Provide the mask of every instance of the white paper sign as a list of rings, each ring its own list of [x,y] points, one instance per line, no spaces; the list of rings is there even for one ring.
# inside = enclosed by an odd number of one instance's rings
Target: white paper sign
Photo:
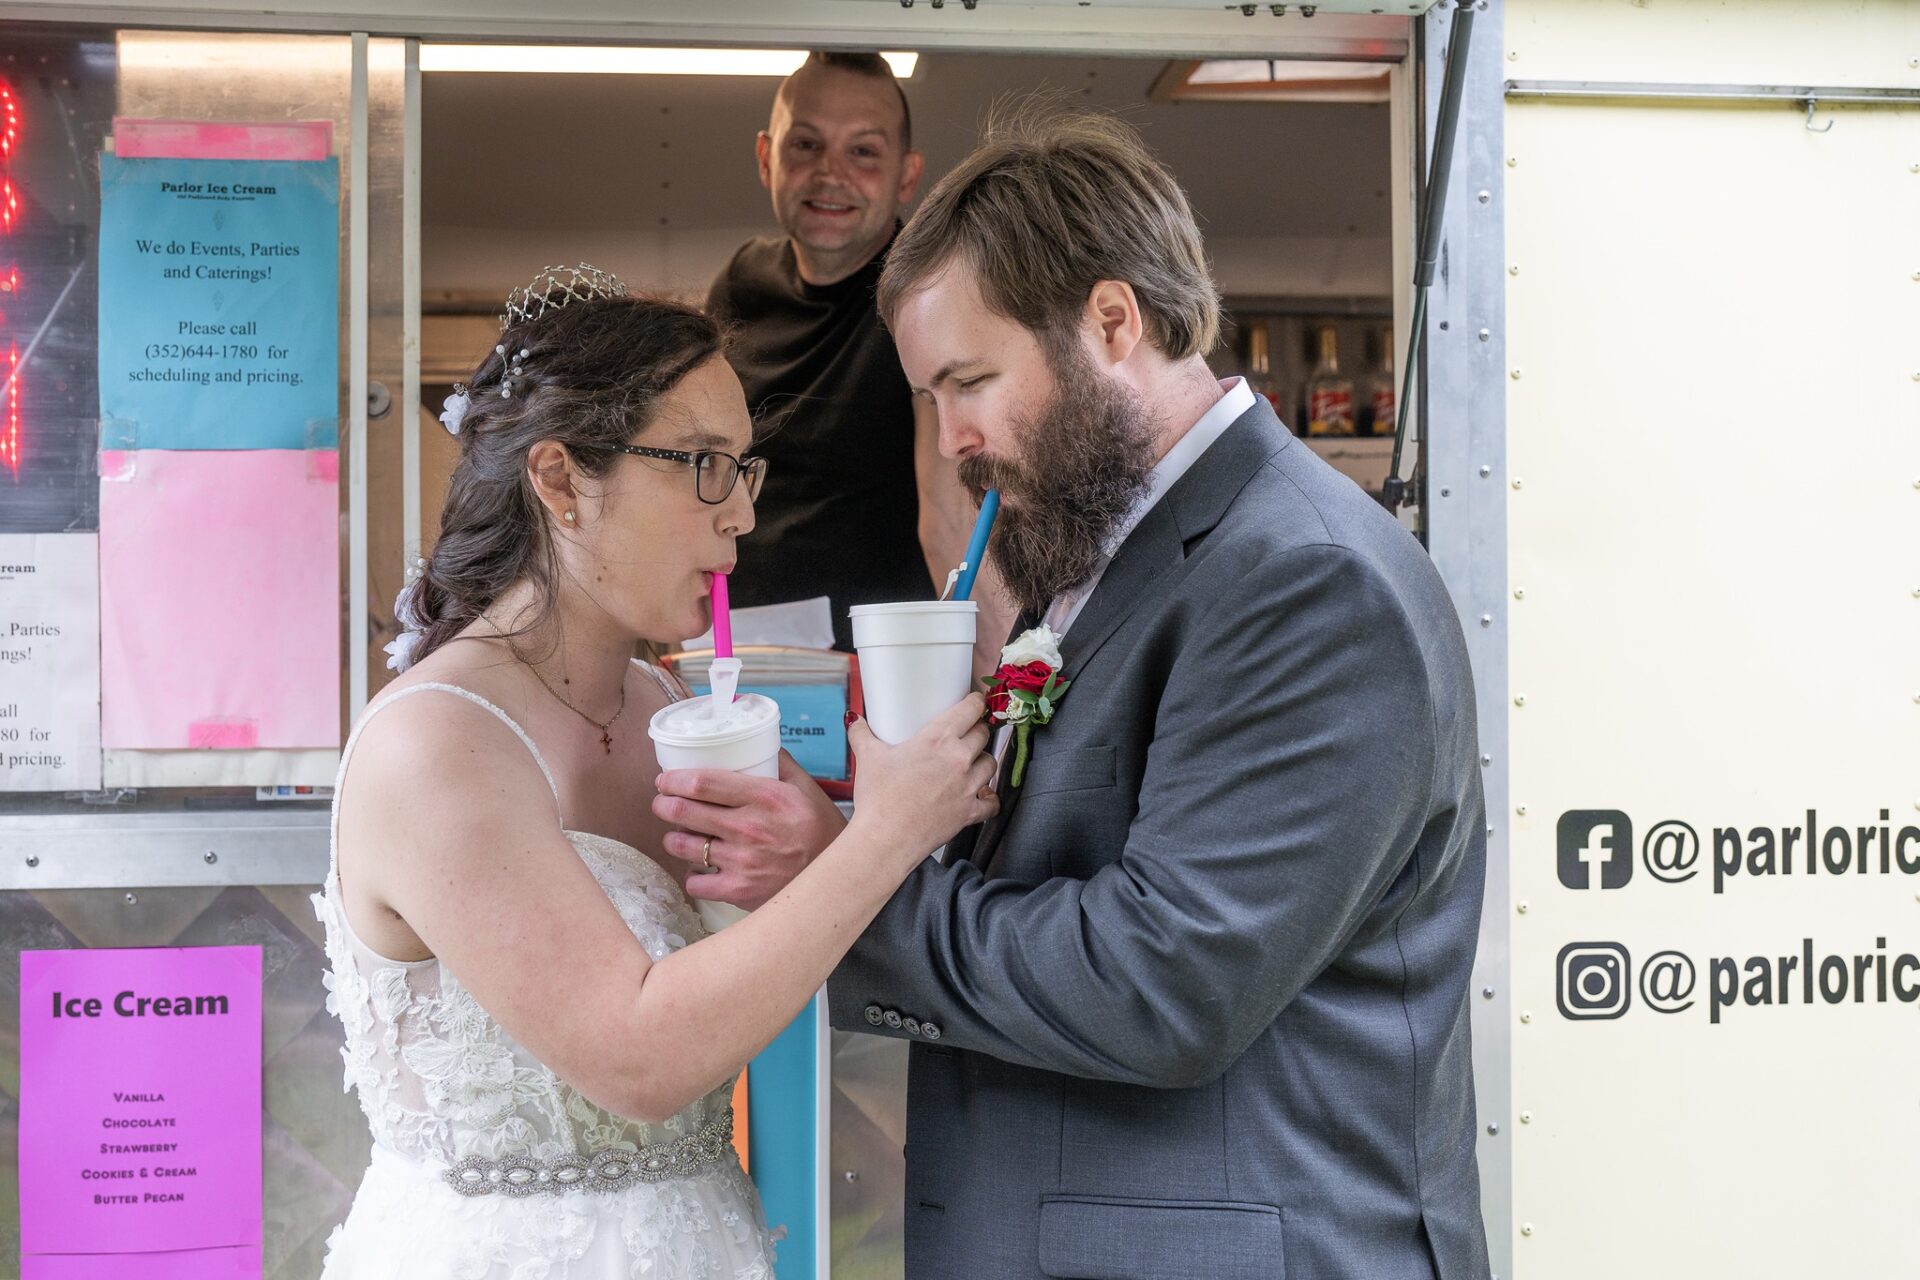
[[[0,535],[0,791],[96,790],[101,780],[98,552],[95,534]]]

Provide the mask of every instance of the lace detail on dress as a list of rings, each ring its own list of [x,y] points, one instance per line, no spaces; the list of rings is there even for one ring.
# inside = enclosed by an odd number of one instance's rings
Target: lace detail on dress
[[[600,1192],[580,1191],[522,1201],[499,1196],[468,1200],[438,1179],[461,1160],[556,1162],[589,1160],[601,1151],[636,1151],[693,1136],[725,1117],[731,1100],[731,1081],[658,1125],[609,1112],[587,1099],[521,1047],[439,961],[399,962],[379,956],[357,938],[345,916],[333,867],[313,902],[327,939],[327,1007],[345,1026],[344,1081],[358,1096],[376,1144],[376,1159],[347,1222],[330,1241],[327,1277],[454,1275],[532,1280],[536,1277],[729,1277],[755,1280],[772,1276],[772,1251],[755,1196],[729,1147],[719,1166],[694,1176]],[[592,833],[565,833],[632,933],[656,961],[707,935],[698,915],[665,868],[625,844]],[[485,707],[517,731],[538,760],[532,741],[495,706],[456,686],[416,685],[370,708],[343,752],[341,775],[365,720],[394,700],[421,690],[444,687]],[[574,1269],[569,1261],[600,1253],[619,1240],[620,1269]]]

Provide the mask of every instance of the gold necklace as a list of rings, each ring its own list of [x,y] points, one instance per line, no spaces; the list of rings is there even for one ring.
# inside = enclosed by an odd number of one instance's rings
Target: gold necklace
[[[483,618],[498,638],[505,642],[511,655],[527,667],[546,691],[558,701],[600,731],[603,748],[607,754],[611,754],[611,726],[623,715],[625,704],[625,675],[623,671],[620,689],[620,703],[613,716],[604,722],[597,721],[563,696],[548,683],[533,663],[522,657],[512,639],[490,618]]]
[[[562,695],[547,682],[535,665],[520,658],[540,683],[555,699],[599,730],[604,751],[610,755],[612,742],[610,728],[623,715],[625,703],[625,687],[624,672],[620,690],[620,703],[613,716],[604,722],[597,721]],[[517,651],[514,657],[519,658]]]

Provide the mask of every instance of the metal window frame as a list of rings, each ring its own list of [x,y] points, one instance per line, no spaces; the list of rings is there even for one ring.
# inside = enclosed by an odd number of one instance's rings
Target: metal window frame
[[[1449,201],[1442,270],[1432,289],[1417,380],[1413,437],[1426,458],[1427,490],[1420,498],[1431,554],[1458,603],[1474,667],[1490,820],[1487,887],[1472,1000],[1483,1203],[1496,1276],[1511,1275],[1512,1167],[1504,1130],[1511,1106],[1507,834],[1495,816],[1507,810],[1505,417],[1501,151],[1503,96],[1510,88],[1502,78],[1502,0],[1474,0],[1480,29],[1460,125],[1464,141]],[[419,549],[419,322],[420,38],[524,38],[774,47],[818,43],[824,31],[796,4],[775,24],[728,23],[669,3],[663,16],[552,26],[535,19],[359,15],[353,41],[350,243],[350,617],[367,617],[368,36],[406,36],[404,207],[403,544],[409,554]],[[1184,12],[1176,31],[1137,12],[1105,32],[1038,16],[989,31],[952,14],[910,32],[881,21],[833,30],[834,43],[886,47],[908,35],[919,48],[974,53],[1057,52],[1101,56],[1224,57],[1266,54],[1283,44],[1293,56],[1351,57],[1362,43],[1391,69],[1396,333],[1406,369],[1415,172],[1424,166],[1441,87],[1449,9],[1440,7],[1408,22],[1405,44],[1351,34],[1339,15],[1327,14],[1313,28]],[[322,808],[141,814],[0,815],[0,890],[318,884],[328,869],[329,814]],[[155,27],[313,31],[329,25],[312,14],[196,10],[183,6],[0,2],[0,18]],[[356,714],[366,702],[368,637],[358,624],[349,627],[351,707]],[[1846,102],[1839,92],[1820,92],[1821,102]]]
[[[1501,816],[1509,812],[1507,695],[1508,669],[1504,215],[1504,0],[1476,0],[1475,24],[1439,273],[1430,290],[1418,391],[1426,467],[1422,509],[1427,518],[1428,549],[1456,601],[1474,672],[1487,823],[1487,865],[1480,934],[1470,1000],[1483,1209],[1494,1277],[1512,1277],[1511,1047],[1509,834]],[[1451,10],[1436,10],[1423,23],[1424,119],[1429,131],[1438,112]]]

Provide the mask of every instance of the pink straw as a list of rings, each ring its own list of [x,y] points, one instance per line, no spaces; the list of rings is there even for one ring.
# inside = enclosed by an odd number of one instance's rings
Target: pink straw
[[[727,581],[727,575],[716,573],[713,577],[711,587],[711,600],[716,658],[733,658],[733,647]]]

